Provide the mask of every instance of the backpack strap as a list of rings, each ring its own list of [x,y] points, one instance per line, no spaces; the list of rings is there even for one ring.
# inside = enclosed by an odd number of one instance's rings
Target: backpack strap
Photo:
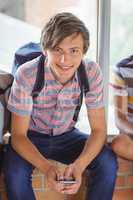
[[[78,69],[78,78],[80,79],[79,84],[81,83],[80,87],[83,89],[85,96],[86,94],[90,89],[89,86],[89,84],[86,72],[85,65],[82,60],[81,63]]]
[[[75,113],[73,119],[75,122],[77,121],[78,117],[81,107],[83,99],[83,94],[87,95],[85,94],[89,91],[90,87],[89,89],[89,84],[87,76],[85,69],[85,65],[82,60],[81,62],[77,72],[79,85],[80,87],[81,92],[78,105],[77,106],[75,110]]]
[[[45,56],[42,54],[43,55],[39,56],[38,68],[35,82],[33,89],[31,94],[33,98],[37,97],[39,93],[42,89],[44,85],[45,81],[44,65],[45,60]]]

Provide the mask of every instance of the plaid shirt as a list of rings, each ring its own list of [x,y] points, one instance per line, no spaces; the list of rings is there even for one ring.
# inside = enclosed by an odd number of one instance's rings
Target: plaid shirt
[[[29,127],[29,129],[38,132],[46,134],[58,135],[70,130],[75,126],[75,121],[73,121],[73,117],[75,112],[75,109],[79,101],[80,93],[80,87],[78,82],[77,71],[72,79],[67,84],[63,85],[55,79],[52,73],[50,68],[45,64],[44,68],[45,72],[45,83],[43,88],[37,97],[33,99],[31,95],[32,90],[35,82],[36,77],[37,67],[38,58],[35,59],[24,64],[19,68],[15,76],[14,82],[11,91],[8,103],[8,108],[10,111],[22,116],[30,115],[31,117]],[[89,90],[86,95],[85,100],[86,105],[88,109],[103,107],[103,83],[101,71],[99,65],[94,62],[91,62],[86,59],[85,61],[84,59],[85,67],[89,83]]]

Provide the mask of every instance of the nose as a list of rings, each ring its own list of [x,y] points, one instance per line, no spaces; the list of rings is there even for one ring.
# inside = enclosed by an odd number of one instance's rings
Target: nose
[[[60,62],[60,63],[65,64],[63,63],[67,64],[71,62],[69,61],[71,60],[69,54],[64,53],[61,55]]]
[[[63,53],[61,56],[60,62],[63,63],[64,63],[65,59],[65,57]]]

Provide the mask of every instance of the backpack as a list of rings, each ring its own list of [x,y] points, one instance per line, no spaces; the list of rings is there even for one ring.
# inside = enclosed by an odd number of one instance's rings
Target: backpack
[[[21,65],[26,62],[38,57],[39,57],[38,68],[35,83],[33,88],[32,93],[33,98],[37,97],[42,88],[43,88],[45,81],[44,67],[45,57],[42,53],[39,43],[33,43],[31,42],[27,44],[18,49],[15,54],[12,69],[12,74],[6,73],[0,71],[0,105],[2,105],[3,112],[3,117],[0,122],[1,131],[0,134],[4,134],[6,132],[10,132],[11,124],[11,114],[9,110],[7,110],[7,104],[8,98],[10,91],[11,85],[12,85],[15,73],[19,67]],[[88,80],[86,76],[85,67],[83,62],[82,61],[78,69],[78,78],[81,91],[80,99],[78,105],[75,110],[75,113],[73,119],[75,121],[77,121],[82,102],[83,96],[84,93],[85,95],[88,90],[89,92],[89,85]]]
[[[12,84],[13,80],[13,76],[11,74],[4,71],[0,70],[0,144],[2,144],[3,140],[2,141],[3,137],[2,139],[3,134],[9,130],[10,129],[9,127],[10,117],[10,113],[7,109],[6,107],[10,91],[10,88]]]

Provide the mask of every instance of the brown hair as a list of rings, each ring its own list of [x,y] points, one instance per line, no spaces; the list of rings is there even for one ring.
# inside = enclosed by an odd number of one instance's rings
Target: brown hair
[[[63,12],[57,14],[51,18],[50,19],[46,24],[42,30],[41,37],[41,45],[43,50],[48,49],[53,49],[65,38],[75,33],[78,35],[79,34],[81,34],[84,42],[84,53],[86,53],[88,49],[89,45],[89,32],[84,23],[77,17],[71,13],[67,12]]]

